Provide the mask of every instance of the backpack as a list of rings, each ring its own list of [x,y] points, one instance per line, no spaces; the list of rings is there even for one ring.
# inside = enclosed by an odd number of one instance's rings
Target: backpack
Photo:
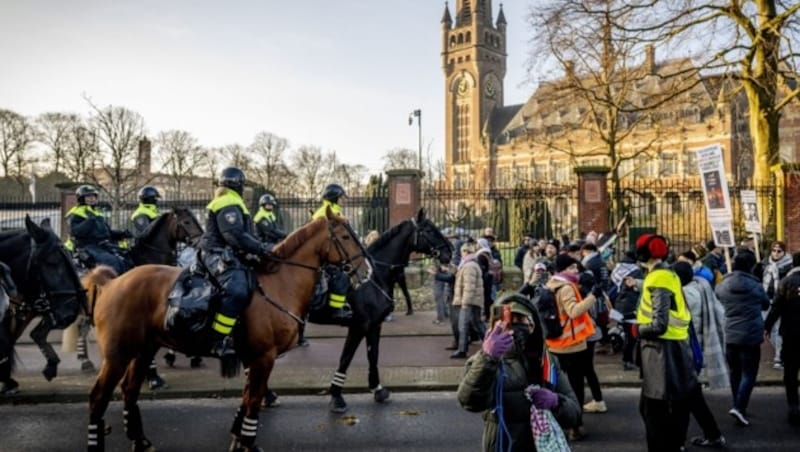
[[[559,338],[563,332],[563,326],[560,321],[560,317],[554,292],[549,288],[545,286],[539,286],[533,297],[533,303],[539,314],[543,326],[544,326],[546,339],[552,339]]]

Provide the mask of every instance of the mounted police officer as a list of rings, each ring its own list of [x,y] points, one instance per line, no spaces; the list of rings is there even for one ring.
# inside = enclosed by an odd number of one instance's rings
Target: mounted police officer
[[[95,209],[98,199],[98,191],[91,185],[82,185],[76,189],[77,204],[67,212],[67,216],[70,234],[70,239],[77,252],[84,251],[97,264],[109,265],[120,275],[131,267],[122,249],[114,243],[127,238],[132,238],[132,234],[125,230],[113,230],[108,224],[102,214]]]
[[[259,202],[260,207],[253,220],[256,226],[256,231],[258,236],[262,241],[270,243],[276,243],[284,239],[287,235],[278,225],[274,209],[278,204],[276,198],[271,194],[267,193],[260,197]]]
[[[150,185],[146,185],[139,190],[138,197],[140,201],[138,206],[131,216],[131,220],[134,227],[134,233],[138,238],[145,231],[152,221],[154,221],[160,214],[156,200],[160,199],[160,194],[154,186]]]
[[[230,335],[240,314],[246,307],[249,301],[251,284],[249,268],[242,263],[242,256],[249,254],[259,256],[269,254],[273,246],[262,242],[252,234],[252,220],[242,197],[246,177],[240,168],[228,167],[222,170],[218,182],[220,186],[217,190],[215,197],[207,206],[207,217],[205,231],[200,241],[203,262],[223,289],[220,310],[215,315],[212,327],[215,336],[211,354],[223,359],[223,369],[226,365],[226,358],[234,357],[235,353],[230,340]]]
[[[325,267],[325,271],[328,276],[328,306],[333,309],[332,316],[332,320],[342,323],[349,321],[352,317],[352,311],[346,301],[346,297],[349,287],[349,280],[347,276],[339,267],[329,265]],[[312,220],[325,217],[328,208],[336,215],[342,216],[342,209],[338,202],[340,198],[346,197],[345,191],[341,185],[335,184],[329,184],[324,189],[322,195],[322,204],[312,215]]]

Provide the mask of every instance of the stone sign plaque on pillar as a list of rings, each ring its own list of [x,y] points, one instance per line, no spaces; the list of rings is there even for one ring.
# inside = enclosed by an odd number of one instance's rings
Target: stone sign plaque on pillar
[[[389,227],[393,226],[416,215],[421,205],[421,181],[422,173],[414,169],[404,169],[402,170],[391,170],[386,172],[389,191]]]
[[[609,214],[610,198],[607,187],[607,175],[610,169],[606,167],[576,167],[575,171],[578,177],[578,234],[587,233],[591,231],[601,232],[609,230]]]

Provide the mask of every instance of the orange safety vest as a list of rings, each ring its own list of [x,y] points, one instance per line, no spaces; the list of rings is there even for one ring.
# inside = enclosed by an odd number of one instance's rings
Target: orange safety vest
[[[560,349],[565,349],[586,340],[595,333],[595,326],[588,312],[585,312],[572,320],[569,316],[559,308],[559,318],[563,328],[562,335],[554,339],[546,339],[547,346],[551,349],[556,352]],[[579,290],[575,284],[569,284],[574,292],[578,303],[582,301],[582,297]],[[556,299],[556,304],[558,307],[558,302]]]

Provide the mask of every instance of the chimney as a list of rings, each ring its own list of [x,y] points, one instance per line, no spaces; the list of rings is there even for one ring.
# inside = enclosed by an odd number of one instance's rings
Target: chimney
[[[140,175],[148,178],[151,174],[151,142],[144,136],[139,142],[138,156],[137,163],[137,168]]]
[[[650,44],[646,46],[645,53],[645,58],[644,67],[645,71],[649,74],[655,74],[656,71],[655,52],[654,46]]]
[[[565,77],[568,78],[573,78],[575,74],[575,66],[574,61],[570,60],[564,62],[565,73]]]

